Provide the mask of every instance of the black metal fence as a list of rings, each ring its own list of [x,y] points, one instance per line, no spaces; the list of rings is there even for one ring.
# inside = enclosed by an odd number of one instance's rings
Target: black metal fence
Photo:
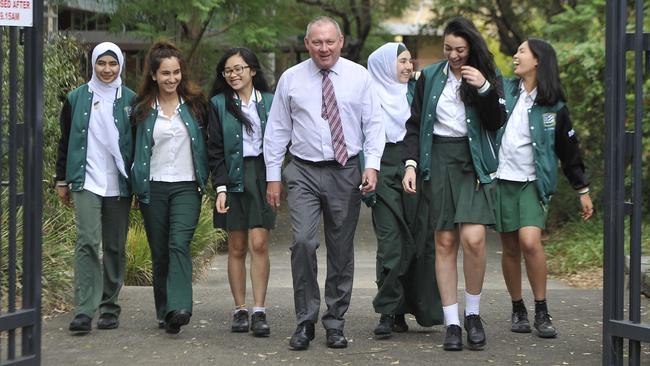
[[[35,0],[33,6],[33,27],[20,28],[12,27],[0,27],[0,146],[0,269],[0,365],[40,365],[41,321],[41,249],[43,97],[43,0]]]
[[[605,187],[604,198],[605,210],[603,316],[603,365],[622,365],[626,357],[630,365],[641,365],[641,342],[650,342],[650,324],[643,323],[641,317],[641,228],[643,203],[642,190],[642,125],[644,101],[643,83],[650,70],[650,33],[643,33],[644,1],[607,0],[606,17],[606,74]],[[628,55],[633,57],[633,85],[635,97],[632,117],[627,115],[625,98],[628,82],[626,75]],[[627,230],[625,220],[629,215],[629,289],[626,315],[625,282],[625,234]],[[626,348],[624,342],[625,338],[629,341]],[[628,29],[633,29],[634,33],[628,33]]]

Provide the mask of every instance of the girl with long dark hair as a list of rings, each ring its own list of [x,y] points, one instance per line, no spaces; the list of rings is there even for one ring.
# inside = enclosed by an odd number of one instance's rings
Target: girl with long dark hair
[[[467,347],[471,349],[484,349],[486,339],[479,312],[481,295],[486,263],[485,237],[487,225],[494,225],[494,216],[488,189],[497,165],[493,134],[503,123],[505,112],[499,102],[502,93],[493,58],[484,40],[472,22],[463,18],[454,18],[446,26],[444,32],[444,50],[445,60],[426,67],[417,83],[405,140],[405,170],[403,185],[407,192],[416,193],[416,169],[423,181],[421,193],[430,210],[428,234],[435,232],[436,262],[436,276],[442,302],[445,323],[447,327],[443,348],[447,350],[461,350],[463,346],[457,299],[457,258],[459,246],[463,247],[463,267],[465,278],[465,314],[464,324],[467,334]]]
[[[273,98],[257,57],[248,48],[230,48],[218,62],[208,117],[208,158],[213,184],[217,193],[214,217],[215,227],[225,229],[228,234],[228,277],[235,304],[231,332],[247,332],[251,330],[255,336],[267,336],[271,333],[266,318],[265,302],[270,270],[268,247],[269,230],[274,227],[275,214],[265,199],[266,177],[262,146],[267,117]],[[254,302],[250,322],[246,302],[246,254],[251,253],[250,272]]]
[[[541,40],[532,38],[521,44],[513,58],[515,78],[504,79],[504,90],[508,117],[506,125],[501,128],[497,134],[499,165],[496,176],[496,228],[500,233],[503,251],[502,268],[506,284],[512,300],[511,331],[527,334],[531,329],[522,297],[521,272],[521,255],[525,259],[527,274],[533,292],[535,303],[534,326],[539,337],[546,338],[555,337],[557,333],[548,311],[546,300],[546,286],[547,270],[545,256],[541,241],[541,235],[545,225],[549,200],[556,189],[558,157],[561,162],[563,172],[577,193],[582,207],[582,217],[585,221],[593,215],[593,206],[589,193],[589,186],[579,148],[577,137],[571,123],[565,97],[561,87],[556,54],[551,45]]]
[[[205,148],[205,115],[206,101],[198,86],[188,79],[182,54],[176,46],[167,42],[158,42],[151,47],[146,59],[143,79],[135,103],[135,157],[132,169],[133,190],[138,199],[152,256],[154,297],[159,326],[171,334],[179,333],[181,326],[188,324],[192,313],[192,260],[190,254],[190,245],[199,217],[202,197],[208,177],[207,159]]]

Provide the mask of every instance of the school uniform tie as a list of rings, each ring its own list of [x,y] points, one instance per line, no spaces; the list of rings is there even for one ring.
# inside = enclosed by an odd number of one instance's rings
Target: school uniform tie
[[[332,82],[329,77],[330,69],[325,70],[321,70],[322,78],[322,109],[321,114],[322,118],[328,120],[330,129],[335,160],[344,167],[348,159],[348,155],[340,116],[335,94]]]

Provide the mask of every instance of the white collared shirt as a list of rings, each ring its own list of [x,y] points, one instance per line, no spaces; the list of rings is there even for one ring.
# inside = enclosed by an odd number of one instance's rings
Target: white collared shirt
[[[119,172],[113,157],[103,141],[100,141],[101,136],[105,136],[101,129],[102,128],[96,120],[90,117],[87,136],[85,178],[83,188],[100,196],[105,197],[115,197],[120,195],[119,184]],[[92,107],[91,113],[98,113],[99,111],[96,107]]]
[[[520,182],[531,181],[536,179],[533,148],[531,134],[531,130],[535,127],[529,125],[529,110],[533,106],[537,93],[537,88],[533,89],[529,95],[525,90],[522,83],[520,86],[520,93],[515,107],[507,122],[499,151],[499,163],[497,173],[497,177],[501,179]]]
[[[157,103],[158,114],[154,125],[152,154],[150,162],[150,181],[174,182],[191,181],[196,181],[194,170],[190,138],[188,130],[180,115],[180,104],[175,108],[172,116],[166,116],[161,108],[159,103]]]
[[[322,74],[312,60],[308,59],[284,72],[278,83],[273,104],[271,108],[264,138],[264,154],[267,170],[267,181],[280,181],[282,164],[288,143],[291,142],[290,150],[293,155],[306,160],[315,161],[334,160],[329,122],[321,117],[322,99]],[[365,68],[344,58],[339,58],[329,75],[333,85],[340,114],[348,154],[351,158],[363,150],[365,157],[365,168],[379,169],[385,141],[385,133],[382,121],[380,106],[372,90],[372,81],[369,74]]]
[[[243,157],[256,157],[262,154],[262,146],[263,138],[260,118],[257,109],[257,103],[259,103],[256,90],[253,88],[251,95],[249,97],[247,105],[241,99],[241,110],[251,123],[252,130],[252,134],[246,131],[246,127],[242,124],[243,150]]]
[[[446,83],[436,107],[436,120],[433,127],[435,135],[449,137],[462,137],[467,136],[467,125],[466,120],[465,105],[460,97],[460,88],[462,81],[462,77],[459,81],[447,65],[446,72],[448,76]]]

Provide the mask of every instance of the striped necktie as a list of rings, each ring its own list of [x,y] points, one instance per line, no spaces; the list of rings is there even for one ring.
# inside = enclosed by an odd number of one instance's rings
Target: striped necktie
[[[332,145],[334,152],[335,160],[344,167],[348,159],[347,149],[340,116],[335,94],[332,82],[328,76],[331,71],[327,69],[328,70],[321,70],[322,78],[322,109],[321,114],[322,118],[328,120],[332,139]]]

